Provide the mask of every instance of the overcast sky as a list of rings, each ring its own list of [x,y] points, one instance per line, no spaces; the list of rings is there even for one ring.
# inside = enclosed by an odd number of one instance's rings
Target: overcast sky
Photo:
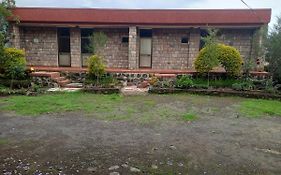
[[[19,7],[61,7],[94,8],[151,8],[163,9],[168,8],[204,8],[202,9],[211,8],[248,8],[239,0],[16,0],[16,5]],[[244,0],[250,7],[255,8],[272,8],[272,21],[271,26],[273,22],[274,24],[277,15],[280,16],[281,14],[281,0]]]

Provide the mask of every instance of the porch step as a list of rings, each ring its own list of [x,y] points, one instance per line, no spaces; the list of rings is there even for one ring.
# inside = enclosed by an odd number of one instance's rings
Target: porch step
[[[54,81],[61,87],[63,87],[72,82],[70,81],[72,80],[70,80],[65,77],[60,76],[60,73],[58,72],[53,72],[37,71],[39,72],[34,72],[30,74],[33,77],[49,77]]]
[[[82,88],[83,86],[83,84],[81,83],[71,83],[67,84],[63,87],[68,88]]]

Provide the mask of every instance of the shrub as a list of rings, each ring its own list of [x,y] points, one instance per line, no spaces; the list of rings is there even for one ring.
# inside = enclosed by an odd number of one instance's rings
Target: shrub
[[[218,44],[218,59],[226,71],[230,76],[239,76],[241,72],[243,61],[239,52],[236,48],[229,46],[221,44]]]
[[[253,90],[255,87],[252,81],[250,80],[246,80],[246,81],[239,83],[234,83],[232,86],[233,89],[235,90],[242,91]]]
[[[193,86],[193,82],[190,76],[186,75],[182,75],[184,76],[179,76],[181,77],[177,78],[176,83],[176,87],[186,89],[184,88],[189,88]]]
[[[242,60],[241,56],[238,50],[233,47],[224,45],[225,44],[216,44],[211,47],[206,47],[204,48],[200,51],[198,56],[195,61],[195,68],[198,72],[202,73],[206,73],[210,71],[216,66],[220,64],[224,67],[229,76],[236,76],[240,75],[243,61]],[[216,52],[216,54],[213,53]]]
[[[3,70],[3,72],[6,78],[17,79],[23,79],[25,76],[26,62],[25,55],[24,51],[19,49],[13,48],[5,48],[4,50],[4,54],[1,60],[1,66],[0,70]]]
[[[99,78],[105,74],[105,66],[103,62],[102,57],[98,55],[93,55],[88,58],[88,66],[89,76],[94,79],[101,79]]]
[[[217,46],[215,45],[210,46],[212,47],[206,47],[200,50],[199,54],[194,63],[195,65],[195,69],[200,73],[207,73],[211,71],[214,67],[219,65],[219,63],[217,57]]]

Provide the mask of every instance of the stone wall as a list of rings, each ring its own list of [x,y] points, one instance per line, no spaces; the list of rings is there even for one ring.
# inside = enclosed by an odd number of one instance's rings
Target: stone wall
[[[10,36],[10,41],[9,41],[12,47],[14,47],[18,49],[20,49],[20,31],[19,26],[15,24],[11,24],[9,28],[10,35],[9,38]]]
[[[105,59],[105,64],[106,62],[107,67],[114,68],[128,68],[129,63],[128,62],[128,53],[129,43],[122,43],[122,37],[128,37],[128,29],[116,29],[112,28],[114,29],[97,29],[94,31],[100,31],[104,32],[107,36],[107,40],[108,39],[104,49],[101,52],[103,55]]]
[[[71,60],[71,67],[82,67],[81,56],[81,36],[80,29],[78,28],[71,28],[70,31],[70,44]]]
[[[240,53],[243,58],[243,59],[248,58],[249,58],[251,54],[252,44],[253,30],[247,29],[221,29],[219,35],[219,41],[228,45],[235,47]]]
[[[152,38],[152,68],[155,69],[187,69],[188,67],[189,53],[189,45],[186,43],[181,43],[182,36],[183,37],[188,37],[189,39],[189,30],[185,29],[153,29]]]
[[[20,44],[21,48],[25,50],[27,59],[28,65],[37,66],[58,66],[58,55],[57,34],[57,30],[56,28],[42,27],[20,27]]]
[[[138,62],[139,56],[137,50],[138,52],[138,41],[139,43],[138,36],[137,27],[133,26],[132,26],[130,27],[129,28],[129,46],[128,50],[129,54],[128,58],[129,60],[129,66],[128,64],[129,69],[137,69],[138,67]]]

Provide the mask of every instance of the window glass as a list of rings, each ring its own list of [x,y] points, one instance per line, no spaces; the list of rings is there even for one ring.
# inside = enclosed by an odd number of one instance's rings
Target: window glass
[[[89,46],[90,46],[91,42],[91,36],[93,33],[93,29],[81,29],[81,53],[91,53]]]
[[[69,28],[59,28],[58,31],[58,45],[59,49],[58,47],[59,52],[65,52],[70,53],[70,33]]]

